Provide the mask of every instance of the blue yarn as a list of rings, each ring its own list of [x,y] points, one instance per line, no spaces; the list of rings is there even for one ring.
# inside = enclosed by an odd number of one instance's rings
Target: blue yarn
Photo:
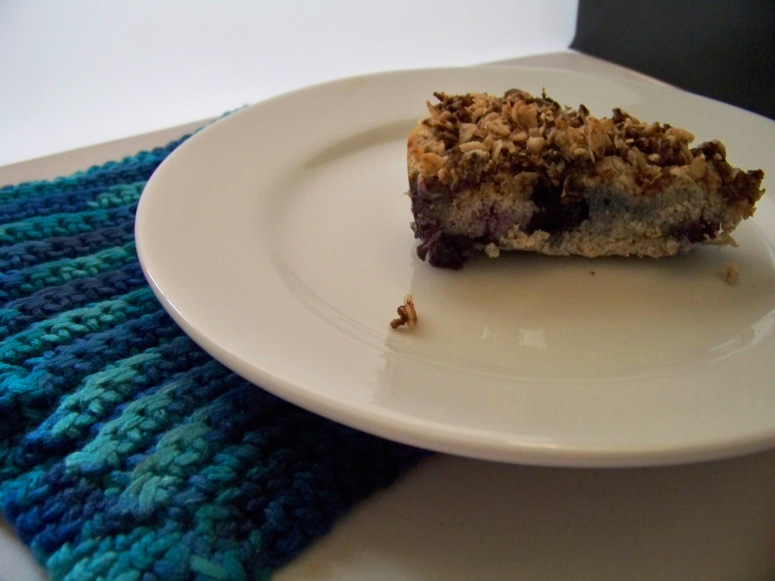
[[[377,489],[388,485],[427,453],[343,427],[291,405],[254,386],[213,360],[183,333],[161,307],[144,280],[134,249],[134,211],[143,186],[155,169],[185,138],[164,146],[51,181],[32,182],[0,188],[0,509],[54,580],[115,579],[125,581],[208,579],[266,579],[331,527],[337,517]]]
[[[67,237],[54,237],[40,241],[32,241],[0,248],[0,268],[3,272],[16,271],[52,260],[77,257],[85,253],[89,254],[108,247],[125,244],[133,240],[134,236],[132,220],[127,219],[122,222],[117,220],[114,225],[110,225],[95,231],[89,231]]]

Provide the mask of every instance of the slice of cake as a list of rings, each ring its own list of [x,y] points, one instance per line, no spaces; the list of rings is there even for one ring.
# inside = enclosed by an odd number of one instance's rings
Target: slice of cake
[[[575,255],[594,257],[609,255],[660,257],[684,253],[700,243],[733,244],[731,233],[741,220],[750,217],[761,194],[762,170],[744,171],[729,165],[724,146],[716,140],[690,149],[693,134],[667,124],[643,122],[616,108],[611,118],[594,118],[583,105],[577,110],[561,106],[544,94],[539,98],[515,88],[501,98],[486,94],[449,95],[436,92],[437,104],[428,103],[430,115],[413,130],[408,141],[408,169],[414,233],[420,241],[418,256],[436,266],[459,268],[472,254],[482,251],[493,257],[505,250],[534,251],[551,255]]]

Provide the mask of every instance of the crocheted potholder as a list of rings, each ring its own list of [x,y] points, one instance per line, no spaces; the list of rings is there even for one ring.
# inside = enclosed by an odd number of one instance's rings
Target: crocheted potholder
[[[199,349],[170,319],[147,286],[136,257],[133,229],[137,201],[153,170],[183,140],[53,181],[31,182],[0,190],[0,509],[53,579],[90,580],[265,579],[332,526],[335,519],[372,492],[389,484],[426,453],[344,427],[284,402],[235,375]]]

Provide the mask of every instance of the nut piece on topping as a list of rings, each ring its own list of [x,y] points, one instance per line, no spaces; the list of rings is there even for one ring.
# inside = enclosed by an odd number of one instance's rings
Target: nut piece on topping
[[[412,295],[409,294],[405,296],[403,304],[397,308],[398,318],[392,320],[390,324],[391,328],[396,329],[401,326],[406,325],[410,328],[416,324],[417,320],[417,315]]]

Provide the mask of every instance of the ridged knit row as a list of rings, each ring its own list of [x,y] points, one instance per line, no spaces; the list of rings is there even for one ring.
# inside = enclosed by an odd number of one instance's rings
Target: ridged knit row
[[[56,180],[0,187],[0,509],[55,580],[117,579],[122,580],[265,579],[330,528],[337,517],[378,488],[387,486],[426,453],[355,431],[288,404],[232,373],[195,345],[164,312],[145,281],[135,251],[133,231],[136,206],[145,184],[155,169],[183,140]]]

